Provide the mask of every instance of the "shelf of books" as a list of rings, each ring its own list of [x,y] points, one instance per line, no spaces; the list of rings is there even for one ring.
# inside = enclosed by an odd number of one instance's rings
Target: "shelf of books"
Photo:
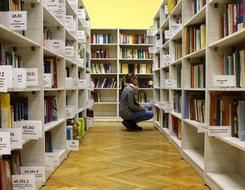
[[[218,190],[225,189],[245,189],[245,184],[243,179],[245,175],[243,166],[245,146],[244,129],[244,66],[245,62],[244,57],[245,28],[244,1],[200,0],[189,0],[185,1],[181,0],[164,0],[159,10],[153,20],[153,26],[152,30],[154,35],[153,58],[154,62],[153,67],[154,91],[153,96],[155,104],[154,108],[155,116],[154,120],[156,128],[166,136],[180,152],[183,158],[202,176],[205,183],[212,189]]]
[[[94,83],[95,91],[93,94],[95,102],[94,108],[95,114],[95,118],[98,120],[120,120],[119,113],[119,109],[120,95],[125,84],[124,79],[127,73],[131,72],[135,73],[139,80],[139,103],[148,103],[152,101],[153,92],[152,73],[152,61],[153,63],[152,54],[149,50],[153,45],[153,40],[147,29],[91,29],[91,46],[92,50],[91,69],[91,75]]]
[[[0,147],[1,189],[7,190],[21,188],[40,189],[49,177],[67,156],[68,150],[75,150],[74,143],[83,136],[85,130],[93,124],[92,97],[93,87],[89,72],[90,64],[90,40],[89,17],[81,0],[76,1],[72,0],[56,1],[46,0],[42,1],[36,0],[27,1],[21,0],[5,0],[0,2],[0,80],[0,140]],[[28,182],[23,185],[23,181]]]

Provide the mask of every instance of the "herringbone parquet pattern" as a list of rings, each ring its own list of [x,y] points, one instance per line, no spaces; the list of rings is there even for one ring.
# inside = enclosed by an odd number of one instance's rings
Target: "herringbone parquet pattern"
[[[68,159],[60,166],[47,183],[43,190],[52,190],[56,189],[63,190],[67,189],[72,190],[209,190],[204,186],[202,181],[192,168],[184,161],[173,147],[160,133],[153,128],[153,124],[149,122],[143,125],[145,131],[139,132],[129,132],[125,131],[120,122],[101,122],[96,124],[95,127],[91,128],[86,137],[84,138],[79,152],[75,152],[70,154]]]

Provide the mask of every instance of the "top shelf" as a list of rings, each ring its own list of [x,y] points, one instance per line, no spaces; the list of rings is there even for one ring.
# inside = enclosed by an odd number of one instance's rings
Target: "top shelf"
[[[13,46],[24,47],[31,47],[31,46],[35,47],[39,47],[40,45],[32,40],[16,32],[13,32],[8,29],[4,26],[0,24],[0,41],[1,39],[4,43],[5,42],[15,45]]]

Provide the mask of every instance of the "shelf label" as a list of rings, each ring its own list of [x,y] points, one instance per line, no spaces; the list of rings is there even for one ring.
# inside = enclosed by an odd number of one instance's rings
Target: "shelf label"
[[[38,69],[36,68],[28,68],[27,67],[26,72],[27,86],[37,86],[39,85],[38,74]]]
[[[172,34],[172,36],[178,32],[182,26],[182,24],[176,23],[171,23],[170,28],[170,30]]]
[[[54,9],[58,6],[59,2],[59,0],[43,0],[44,5],[49,9],[47,10],[51,10]]]
[[[8,132],[0,132],[0,155],[9,155],[11,154],[10,141],[10,133]]]
[[[78,18],[81,20],[86,20],[86,10],[84,9],[78,9]]]
[[[167,104],[163,106],[164,111],[165,113],[169,113],[174,111],[174,109],[173,105],[169,104]]]
[[[158,40],[156,40],[156,47],[161,47],[162,45],[162,40],[160,39]]]
[[[10,30],[27,30],[27,12],[25,11],[8,11],[4,12],[0,12],[0,18],[4,18],[5,19],[0,19],[3,25],[7,27]]]
[[[87,104],[87,108],[92,109],[92,108],[94,104],[94,100],[90,99],[91,100],[88,100]]]
[[[77,78],[73,78],[72,84],[73,88],[77,88],[78,86],[78,79]]]
[[[65,23],[65,4],[63,3],[57,3],[59,4],[55,7],[54,7],[53,11],[52,11],[55,17],[63,24]]]
[[[75,32],[76,30],[76,23],[73,18],[74,17],[70,15],[66,15],[66,25],[65,26],[67,30],[71,32]]]
[[[52,171],[55,167],[59,165],[59,159],[57,154],[53,153],[45,153],[45,166],[48,171]]]
[[[236,85],[236,80],[234,75],[215,75],[217,76],[213,76],[213,86],[216,87],[235,87]]]
[[[12,175],[13,190],[36,190],[36,180],[34,175]]]
[[[10,146],[12,150],[15,149],[22,149],[23,145],[22,129],[18,128],[0,128],[0,131],[3,132],[9,132],[10,134]]]
[[[79,151],[79,140],[67,140],[67,150],[75,151]]]
[[[81,30],[77,32],[78,40],[80,43],[86,43],[86,38],[85,31],[83,30]]]
[[[175,80],[170,79],[166,79],[165,82],[165,88],[176,88],[177,86],[177,81]]]
[[[164,31],[165,39],[167,39],[167,40],[171,38],[173,34],[172,35],[172,31],[168,30],[166,30]]]
[[[44,181],[46,181],[45,172],[45,167],[43,166],[27,166],[25,167],[20,167],[20,171],[22,175],[34,175],[36,179],[36,181],[46,182]]]
[[[80,90],[81,89],[85,89],[87,85],[86,84],[86,79],[80,79],[79,82],[78,86]]]
[[[73,46],[65,46],[65,57],[68,58],[73,59],[75,56],[75,51]]]
[[[44,75],[44,88],[52,88],[52,78],[51,74],[47,73],[42,74]]]
[[[50,49],[48,50],[53,51],[58,54],[64,55],[64,41],[62,40],[45,40],[44,43],[47,49]]]
[[[163,55],[162,57],[164,65],[168,65],[172,63],[174,62],[172,61],[174,61],[172,56],[168,54],[167,55]]]
[[[214,136],[227,137],[231,137],[231,126],[210,126],[208,129],[208,135],[210,136]]]
[[[41,121],[29,120],[26,121],[22,120],[24,121],[19,121],[14,123],[14,126],[18,128],[22,128],[23,130],[23,139],[25,140],[29,140],[29,139],[33,140],[37,140],[42,137],[42,123]]]
[[[66,106],[66,117],[69,119],[74,118],[75,114],[75,107],[73,106]]]
[[[168,15],[168,5],[165,5],[164,7],[164,11],[165,15]]]
[[[12,88],[12,66],[7,66],[3,65],[5,66],[0,66],[0,92],[7,92],[8,88]]]
[[[204,133],[208,132],[209,126],[207,124],[203,123],[196,122],[199,123],[197,125],[198,133]]]
[[[22,68],[13,68],[13,86],[14,88],[18,88],[25,89],[27,86],[27,80],[26,73],[26,69]]]
[[[85,66],[85,62],[84,59],[80,59],[82,58],[78,59],[78,64],[84,67]]]

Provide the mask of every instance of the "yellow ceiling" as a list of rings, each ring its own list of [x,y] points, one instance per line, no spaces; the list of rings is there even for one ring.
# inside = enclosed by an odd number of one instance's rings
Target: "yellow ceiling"
[[[153,17],[154,17],[163,0],[83,0],[83,1],[91,19],[91,27],[94,28],[148,28],[152,25],[153,21]]]

